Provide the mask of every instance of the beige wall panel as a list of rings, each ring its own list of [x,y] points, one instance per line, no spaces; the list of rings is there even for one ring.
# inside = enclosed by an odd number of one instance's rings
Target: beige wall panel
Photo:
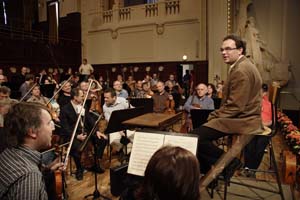
[[[120,45],[120,62],[143,62],[151,60],[153,60],[154,48],[153,30],[151,29],[148,29],[144,30],[131,30],[133,31],[124,30],[120,31],[119,37]]]
[[[111,63],[112,61],[112,54],[113,52],[111,34],[109,31],[104,31],[96,34],[90,33],[88,37],[87,54],[87,59],[88,59],[90,63],[94,64],[103,63]]]
[[[157,53],[157,61],[182,61],[182,56],[186,54],[189,61],[199,60],[199,50],[196,49],[200,47],[196,44],[199,42],[199,23],[196,22],[188,23],[172,24],[165,25],[164,35],[158,35],[157,46],[158,46]]]

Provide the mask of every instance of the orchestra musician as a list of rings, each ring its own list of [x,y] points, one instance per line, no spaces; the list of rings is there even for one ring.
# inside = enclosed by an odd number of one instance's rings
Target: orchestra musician
[[[57,169],[62,167],[63,164],[56,161],[47,166],[40,166],[41,160],[41,151],[50,147],[52,132],[55,128],[50,114],[45,107],[39,104],[35,104],[26,102],[22,102],[12,106],[5,118],[4,125],[6,131],[2,134],[6,134],[5,139],[0,141],[6,145],[6,147],[0,155],[0,199],[7,200],[13,200],[34,199],[47,200],[48,196],[46,192],[42,173],[40,169],[46,174]]]
[[[173,105],[174,103],[173,97],[172,95],[168,95],[170,94],[164,90],[165,86],[163,82],[161,81],[160,80],[157,84],[157,93],[156,93],[152,96],[153,100],[153,111],[157,113],[163,113],[167,111],[168,109],[167,105],[169,105],[169,103],[168,103],[170,100]],[[173,100],[173,104],[172,102]]]
[[[190,110],[193,109],[207,109],[214,110],[214,100],[206,95],[207,91],[207,87],[205,84],[201,83],[197,85],[195,89],[196,90],[195,93],[188,98],[184,105],[184,110],[188,113],[190,113]]]
[[[153,98],[151,97],[155,94],[154,93],[151,89],[149,82],[143,82],[142,85],[143,95],[142,93],[143,98]]]
[[[129,108],[129,104],[127,100],[126,99],[122,97],[118,97],[115,90],[111,88],[109,88],[104,91],[104,100],[105,102],[103,106],[103,113],[105,117],[105,120],[108,122],[110,119],[112,112],[116,110],[121,110]],[[117,152],[122,152],[123,147],[123,143],[122,145],[121,142],[122,137],[126,140],[123,131],[118,131],[120,132],[110,133],[110,143],[114,148]]]
[[[34,75],[32,74],[26,74],[25,77],[25,82],[20,86],[19,91],[21,92],[21,96],[25,101],[30,98],[30,95],[24,96],[28,93],[32,86],[34,82]]]
[[[31,95],[29,99],[27,99],[27,102],[39,103],[46,106],[46,105],[49,100],[48,98],[41,95],[40,87],[39,85],[35,85],[32,90],[31,93]]]
[[[86,139],[87,135],[94,125],[95,121],[91,113],[87,109],[82,108],[82,104],[84,99],[84,94],[82,90],[78,88],[73,88],[71,92],[71,101],[67,104],[61,109],[60,118],[62,128],[61,135],[65,142],[69,141],[76,123],[80,110],[82,110],[81,114],[81,119],[77,129],[76,128],[76,133],[71,150],[70,154],[73,158],[76,166],[76,180],[83,180],[83,171],[84,169],[81,163],[81,153],[79,150],[83,141]],[[106,145],[106,141],[107,137],[97,130],[94,137],[92,137],[93,142],[97,144],[98,148],[96,153],[98,158],[101,159]],[[105,171],[99,166],[98,162],[98,166],[94,166],[94,170],[102,174]]]
[[[65,80],[66,81],[62,81],[60,85],[62,85],[62,86],[61,90],[57,99],[57,101],[60,106],[61,109],[64,105],[65,105],[69,103],[71,99],[71,91],[72,87],[71,83]]]
[[[181,132],[188,132],[193,129],[192,124],[190,112],[193,109],[203,109],[214,110],[214,100],[206,95],[207,91],[207,87],[205,84],[201,83],[196,86],[195,91],[187,100],[184,105],[183,109],[185,110],[185,124],[183,125],[184,127]]]

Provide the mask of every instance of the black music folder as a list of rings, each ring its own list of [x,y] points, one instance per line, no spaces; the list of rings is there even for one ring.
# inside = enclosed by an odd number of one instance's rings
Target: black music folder
[[[56,86],[56,84],[41,84],[40,87],[41,94],[46,97],[50,99],[54,95],[54,91]]]
[[[191,111],[190,111],[193,127],[193,129],[195,129],[199,127],[203,124],[207,122],[207,119],[209,115],[212,111],[213,111],[215,110],[201,109],[191,109]]]
[[[122,122],[141,115],[144,114],[144,108],[142,107],[138,107],[136,108],[130,108],[121,110],[117,110],[113,111],[110,117],[107,127],[105,131],[105,134],[107,134],[119,131],[125,130],[126,128],[122,123]]]

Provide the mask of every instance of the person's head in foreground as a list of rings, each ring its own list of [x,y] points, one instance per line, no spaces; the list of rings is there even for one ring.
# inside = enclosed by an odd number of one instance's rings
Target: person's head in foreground
[[[199,183],[200,177],[199,164],[197,159],[191,152],[179,147],[165,146],[160,149],[154,153],[149,162],[145,171],[144,181],[142,186],[136,193],[137,199],[142,200],[200,200]]]

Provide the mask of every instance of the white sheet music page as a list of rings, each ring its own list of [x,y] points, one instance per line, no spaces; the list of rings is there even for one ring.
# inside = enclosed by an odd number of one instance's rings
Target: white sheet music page
[[[163,144],[165,135],[164,134],[160,134],[141,132],[136,132],[134,138],[132,149],[127,172],[131,174],[142,176],[144,176],[144,172],[149,161],[151,157]]]
[[[166,145],[178,146],[190,151],[191,152],[195,155],[196,155],[197,147],[198,138],[196,137],[179,136],[175,135],[165,135],[164,143],[164,147]]]

